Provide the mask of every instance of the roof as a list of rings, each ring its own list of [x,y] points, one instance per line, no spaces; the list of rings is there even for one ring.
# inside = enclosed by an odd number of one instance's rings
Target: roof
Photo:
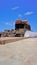
[[[27,20],[23,20],[22,24],[25,24],[30,25]]]
[[[30,25],[27,20],[22,20],[24,21],[18,20],[16,20],[15,24],[25,24]]]
[[[22,21],[20,20],[16,20],[16,23],[14,24],[22,24]]]

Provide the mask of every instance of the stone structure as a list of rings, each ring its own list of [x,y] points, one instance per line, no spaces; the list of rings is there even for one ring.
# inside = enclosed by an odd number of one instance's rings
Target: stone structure
[[[14,36],[19,37],[24,37],[24,32],[25,34],[26,30],[31,30],[30,24],[29,24],[27,20],[22,20],[24,21],[18,20],[17,20],[15,24],[15,28],[16,32],[15,31],[16,35]]]
[[[15,30],[11,29],[13,30],[5,30],[4,32],[0,32],[0,37],[24,37],[24,34],[26,31],[27,30],[31,31],[31,29],[30,25],[27,20],[22,20],[24,21],[20,20],[16,20],[15,25]]]
[[[15,37],[15,30],[11,29],[13,30],[5,30],[5,31],[0,33],[0,37]]]

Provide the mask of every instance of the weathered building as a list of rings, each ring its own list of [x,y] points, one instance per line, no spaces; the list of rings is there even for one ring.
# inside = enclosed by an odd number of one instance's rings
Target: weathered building
[[[16,32],[15,31],[16,35],[14,36],[19,37],[24,37],[24,32],[25,34],[26,30],[31,30],[30,24],[29,24],[27,20],[22,20],[24,21],[18,20],[17,20],[15,24],[15,28]]]
[[[0,37],[15,37],[15,30],[11,29],[13,30],[5,30],[5,31],[0,33]]]
[[[0,33],[0,37],[24,37],[24,35],[27,29],[28,30],[30,31],[31,29],[30,25],[27,20],[22,20],[24,21],[20,20],[16,20],[15,25],[15,31],[14,29],[8,30],[3,30],[5,31]]]

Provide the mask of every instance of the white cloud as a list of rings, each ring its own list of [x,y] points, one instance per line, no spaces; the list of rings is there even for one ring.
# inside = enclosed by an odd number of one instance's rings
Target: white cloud
[[[13,22],[6,22],[5,25],[8,26],[15,26],[15,21]]]
[[[31,11],[27,11],[27,13],[26,11],[24,15],[30,15],[34,13]]]
[[[6,22],[5,25],[10,26],[12,26],[12,23],[8,22]]]
[[[19,6],[16,6],[11,9],[14,10],[15,10],[19,8]]]
[[[20,15],[19,13],[18,17],[22,17],[21,13]]]
[[[15,22],[13,22],[13,26],[15,26]]]
[[[22,14],[18,14],[18,19],[20,19],[24,16]]]

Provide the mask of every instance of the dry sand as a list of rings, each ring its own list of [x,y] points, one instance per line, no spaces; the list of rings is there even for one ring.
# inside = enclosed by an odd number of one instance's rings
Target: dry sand
[[[2,45],[0,45],[0,65],[37,65],[37,38],[27,38],[29,39],[25,39],[14,42],[8,44]]]
[[[25,39],[24,37],[1,37],[0,40],[0,44],[5,44],[9,43],[14,42]]]

